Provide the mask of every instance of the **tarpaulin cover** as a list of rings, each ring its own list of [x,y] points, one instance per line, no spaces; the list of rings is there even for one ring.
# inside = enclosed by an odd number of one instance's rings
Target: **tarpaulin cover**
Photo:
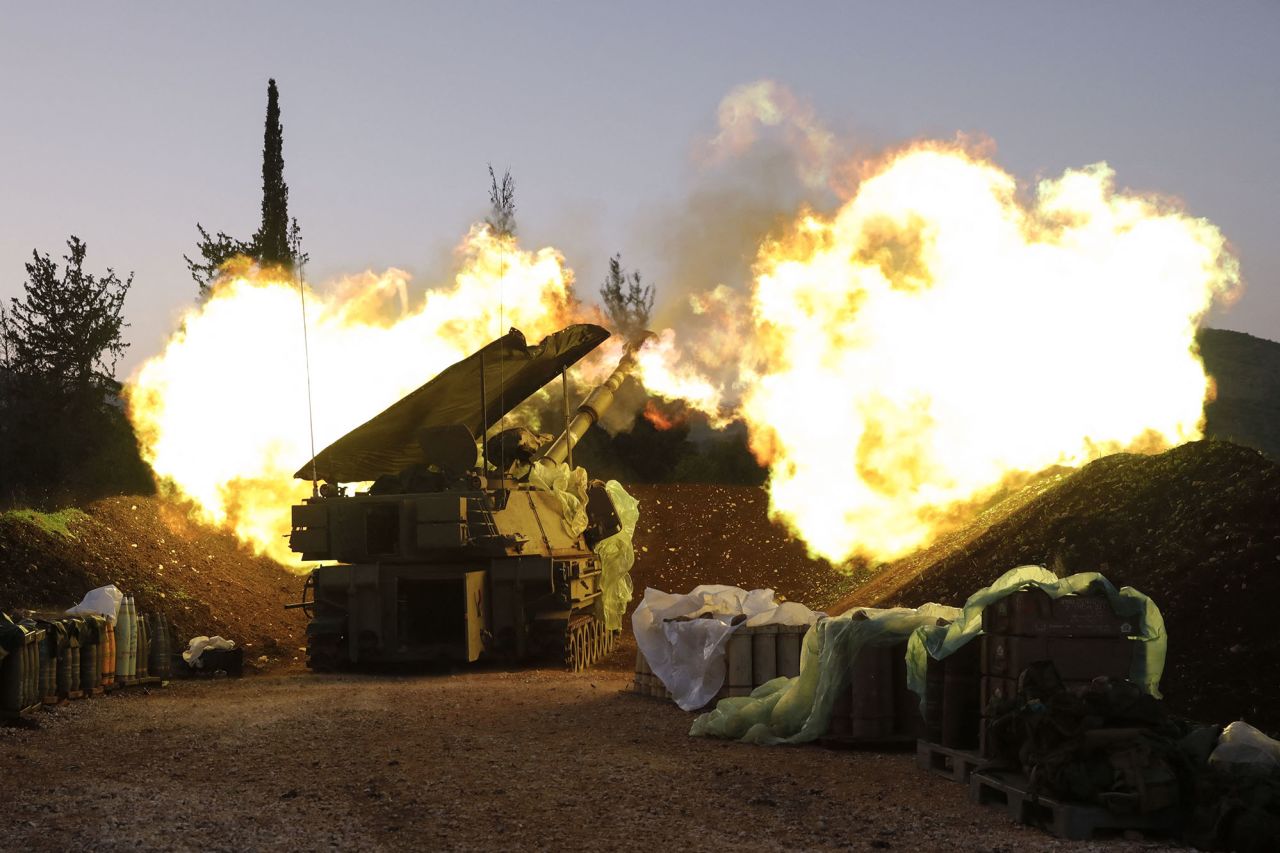
[[[103,615],[113,619],[117,618],[120,604],[124,595],[113,585],[108,585],[93,590],[86,594],[80,604],[65,611],[67,615],[73,616],[88,615]]]
[[[639,502],[627,493],[618,481],[612,479],[606,483],[606,489],[621,523],[621,531],[598,542],[594,549],[601,560],[604,595],[604,611],[606,626],[609,630],[621,630],[623,617],[633,594],[633,584],[630,573],[635,561],[633,539],[639,516]]]
[[[1134,619],[1139,625],[1138,638],[1142,645],[1133,658],[1130,680],[1155,697],[1160,699],[1159,684],[1165,662],[1167,642],[1163,617],[1155,603],[1145,595],[1131,587],[1116,588],[1098,572],[1087,572],[1059,578],[1044,567],[1028,565],[1009,570],[992,584],[974,593],[966,600],[961,616],[945,627],[924,626],[911,637],[907,654],[908,686],[923,700],[927,658],[944,659],[981,632],[982,612],[985,607],[1024,587],[1039,588],[1055,599],[1064,595],[1100,591],[1105,593],[1115,613]]]
[[[1268,770],[1280,770],[1280,741],[1271,738],[1256,728],[1243,721],[1235,721],[1227,726],[1222,732],[1218,742],[1209,758],[1209,762],[1215,765],[1237,767],[1242,766]]]
[[[726,675],[725,649],[732,634],[741,627],[771,624],[792,625],[812,625],[821,615],[796,602],[779,602],[771,589],[744,590],[725,585],[703,585],[682,596],[647,587],[643,600],[633,614],[632,625],[637,644],[653,672],[672,694],[675,701],[683,710],[694,710],[705,706],[723,686]],[[740,614],[749,618],[734,625],[732,620]],[[712,618],[696,618],[709,613]]]
[[[597,543],[594,550],[601,560],[604,622],[609,630],[620,630],[625,610],[632,597],[633,587],[629,572],[634,563],[633,537],[639,513],[638,502],[628,494],[618,482],[610,480],[605,487],[622,525],[619,532]],[[554,493],[560,503],[564,530],[575,539],[588,528],[587,495],[588,476],[582,467],[570,468],[567,464],[541,459],[531,466],[528,480],[535,487]]]
[[[230,650],[235,648],[235,642],[219,636],[210,637],[202,635],[191,639],[188,648],[181,653],[184,660],[191,668],[199,668],[203,666],[202,657],[205,651],[222,650]]]
[[[588,473],[581,467],[570,468],[566,463],[556,463],[543,459],[530,466],[528,482],[541,490],[552,492],[560,502],[562,522],[565,532],[572,538],[577,538],[590,525],[586,509],[588,499],[587,491]]]
[[[832,708],[838,695],[851,688],[849,675],[851,664],[864,647],[901,641],[922,626],[957,617],[961,612],[956,608],[930,604],[919,608],[859,609],[834,617],[823,617],[806,633],[802,647],[800,676],[776,678],[758,687],[747,697],[733,697],[721,700],[713,710],[698,717],[691,728],[690,735],[730,738],[761,744],[799,743],[813,740],[827,733]]]
[[[794,678],[780,677],[757,688],[750,696],[724,699],[711,711],[696,718],[691,735],[733,738],[764,744],[808,742],[826,733],[835,696],[847,688],[850,665],[863,646],[909,638],[906,657],[908,685],[923,699],[927,657],[941,659],[956,651],[980,633],[982,608],[1028,585],[1045,590],[1052,598],[1098,589],[1106,594],[1116,612],[1132,617],[1139,624],[1142,647],[1135,656],[1131,680],[1156,696],[1165,658],[1166,640],[1162,616],[1153,601],[1129,586],[1118,591],[1098,573],[1083,573],[1060,579],[1041,566],[1023,566],[1009,570],[994,583],[972,594],[962,609],[929,603],[917,609],[897,608],[886,610],[864,609],[821,620],[807,632],[802,649],[800,675]],[[939,619],[950,623],[940,627]]]
[[[324,449],[314,460],[314,476],[333,483],[368,482],[388,474],[395,474],[425,461],[416,437],[421,428],[463,424],[477,438],[511,410],[609,337],[607,330],[592,324],[577,324],[551,334],[534,346],[527,346],[523,335],[516,329],[439,373],[434,378]],[[313,475],[312,460],[294,473],[297,478],[310,480]],[[484,402],[481,398],[481,364],[484,372]]]

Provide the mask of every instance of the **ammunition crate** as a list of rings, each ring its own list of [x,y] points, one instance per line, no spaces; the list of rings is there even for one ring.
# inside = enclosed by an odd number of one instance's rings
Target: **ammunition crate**
[[[1103,638],[1079,638],[1052,636],[1012,636],[984,634],[981,638],[982,675],[1016,679],[1027,666],[1038,661],[1051,661],[1064,681],[1089,681],[1098,676],[1106,676],[1121,680],[1129,678],[1136,642],[1122,636]]]
[[[848,688],[837,695],[833,708],[828,731],[829,738],[871,743],[907,739],[912,742],[925,735],[925,724],[920,712],[920,699],[907,687],[905,662],[907,639],[903,639],[891,643],[866,645],[861,648],[850,667]]]
[[[978,745],[982,711],[985,706],[980,697],[980,642],[972,640],[942,660],[929,659],[926,673],[924,722],[928,741],[932,744],[954,749],[972,749]]]
[[[987,606],[982,615],[984,633],[980,638],[980,707],[983,715],[979,729],[979,752],[985,758],[991,758],[992,747],[987,736],[991,719],[987,710],[992,703],[1016,696],[1019,675],[1031,664],[1041,661],[1051,661],[1067,688],[1082,686],[1100,675],[1122,681],[1129,677],[1138,641],[1131,638],[1138,630],[1133,619],[1116,613],[1105,595],[1067,595],[1055,599],[1039,589],[1023,589]]]
[[[984,633],[1000,635],[1096,638],[1130,636],[1138,631],[1133,620],[1114,612],[1108,599],[1103,595],[1067,595],[1055,599],[1040,589],[1024,589],[1013,593],[986,607],[982,614],[982,625]]]
[[[1018,678],[1002,678],[997,675],[983,675],[982,680],[982,716],[988,716],[987,709],[991,703],[1013,698],[1018,695]],[[1088,686],[1092,679],[1084,680],[1064,680],[1061,684],[1069,690],[1075,690]]]

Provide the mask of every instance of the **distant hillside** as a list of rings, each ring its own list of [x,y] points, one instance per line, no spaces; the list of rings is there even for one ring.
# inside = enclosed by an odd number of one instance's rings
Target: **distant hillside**
[[[1207,371],[1217,382],[1217,399],[1206,407],[1206,436],[1228,440],[1260,450],[1275,460],[1280,460],[1280,343],[1233,331],[1204,328],[1197,336]]]

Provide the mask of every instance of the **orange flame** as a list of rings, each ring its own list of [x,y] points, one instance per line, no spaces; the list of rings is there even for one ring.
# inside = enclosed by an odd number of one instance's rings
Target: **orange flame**
[[[666,431],[681,425],[685,421],[684,417],[669,414],[662,411],[654,400],[650,399],[646,403],[643,415],[657,430]]]
[[[256,550],[287,564],[297,563],[287,544],[290,506],[310,494],[310,484],[294,480],[291,474],[311,456],[298,286],[241,264],[217,284],[208,301],[188,312],[161,354],[142,364],[128,385],[128,406],[144,455],[159,479],[196,504],[204,520],[229,527]],[[534,342],[575,319],[580,309],[573,296],[572,277],[555,250],[526,251],[481,227],[472,230],[459,249],[460,269],[451,286],[428,291],[416,308],[407,308],[408,273],[395,269],[349,277],[327,292],[307,291],[316,448],[321,449],[448,366],[514,326]]]
[[[1180,443],[1199,437],[1208,382],[1195,348],[1194,329],[1215,298],[1230,296],[1239,284],[1238,268],[1217,228],[1155,200],[1115,191],[1112,170],[1102,163],[1041,182],[1029,204],[1020,201],[1014,179],[990,162],[952,146],[930,143],[903,150],[871,166],[854,194],[832,218],[804,214],[786,237],[762,246],[751,293],[730,313],[744,329],[717,352],[698,352],[704,338],[684,352],[669,335],[638,365],[649,390],[724,416],[728,396],[750,429],[750,447],[770,469],[770,511],[805,540],[811,553],[838,563],[857,555],[887,560],[908,553],[943,533],[955,509],[993,492],[1011,474],[1085,462],[1102,453]],[[735,302],[729,293],[699,295],[695,309]]]
[[[663,331],[637,354],[636,374],[650,393],[707,413],[713,425],[745,420],[752,450],[770,469],[770,512],[806,542],[811,553],[838,563],[857,555],[889,560],[926,544],[954,523],[959,509],[989,494],[1012,476],[1128,448],[1152,449],[1198,437],[1209,383],[1194,347],[1195,326],[1216,298],[1230,298],[1240,284],[1237,266],[1217,228],[1157,200],[1114,190],[1112,171],[1103,163],[1041,182],[1027,201],[1011,176],[977,154],[930,142],[908,148],[865,166],[855,192],[832,217],[805,213],[784,236],[760,247],[750,292],[718,287],[692,297],[694,327]],[[254,547],[288,564],[289,507],[310,490],[291,475],[310,455],[297,285],[241,266],[223,279],[207,302],[189,312],[162,354],[143,364],[131,382],[127,402],[146,457],[160,479],[193,501],[207,520],[229,526]],[[455,280],[409,306],[407,273],[394,269],[352,277],[323,292],[308,291],[316,447],[325,446],[448,365],[515,325],[534,341],[585,314],[573,297],[571,274],[551,248],[529,253],[479,227],[463,241]],[[612,341],[600,361],[615,362],[622,342]],[[649,406],[645,415],[663,429],[664,410]],[[587,382],[609,368],[583,366]]]

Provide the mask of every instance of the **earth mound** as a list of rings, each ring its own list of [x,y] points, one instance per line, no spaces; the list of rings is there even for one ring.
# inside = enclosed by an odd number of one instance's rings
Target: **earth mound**
[[[1280,467],[1259,452],[1227,442],[1207,440],[1187,444],[1157,455],[1116,454],[1036,484],[1034,497],[1013,496],[1014,509],[996,505],[967,532],[888,567],[833,608],[837,613],[856,605],[917,605],[930,601],[956,605],[1014,565],[1044,564],[1060,575],[1097,570],[1118,586],[1129,585],[1149,595],[1163,612],[1169,639],[1162,691],[1175,712],[1208,721],[1227,722],[1240,717],[1268,731],[1280,731],[1280,635],[1276,628],[1280,597]]]
[[[768,494],[759,487],[671,484],[627,486],[641,502],[633,575],[637,605],[647,585],[679,593],[705,582],[772,588],[783,596],[834,614],[856,606],[941,602],[955,605],[1012,566],[1037,562],[1062,574],[1097,569],[1118,585],[1130,585],[1150,595],[1163,610],[1170,639],[1163,689],[1176,712],[1222,722],[1241,717],[1271,732],[1280,730],[1280,636],[1272,627],[1280,594],[1280,466],[1255,451],[1222,441],[1200,441],[1154,456],[1116,454],[1074,471],[1051,471],[987,509],[969,526],[921,552],[875,571],[851,576],[807,555],[803,543],[767,518]],[[229,534],[192,521],[185,509],[161,498],[121,497],[50,515],[22,512],[0,514],[0,604],[57,611],[77,602],[86,590],[111,582],[137,597],[141,610],[168,615],[183,636],[220,633],[246,645],[247,660],[291,664],[302,657],[305,617],[282,606],[299,599],[302,579],[267,558],[255,556]]]
[[[194,521],[183,507],[158,497],[127,496],[104,499],[82,508],[47,514],[24,510],[0,513],[0,606],[58,613],[79,602],[86,591],[109,583],[134,596],[140,612],[165,614],[177,627],[180,644],[195,635],[222,635],[245,647],[247,665],[290,663],[303,656],[305,620],[300,610],[285,610],[282,605],[299,600],[303,580],[269,558],[256,556],[230,534]]]
[[[701,584],[726,584],[748,589],[771,588],[786,598],[819,610],[842,598],[857,585],[855,579],[825,561],[809,558],[804,543],[768,517],[768,493],[763,487],[690,484],[626,485],[625,489],[640,501],[640,516],[634,540],[637,561],[632,571],[635,593],[632,609],[641,601],[646,585],[668,592],[684,593]]]

